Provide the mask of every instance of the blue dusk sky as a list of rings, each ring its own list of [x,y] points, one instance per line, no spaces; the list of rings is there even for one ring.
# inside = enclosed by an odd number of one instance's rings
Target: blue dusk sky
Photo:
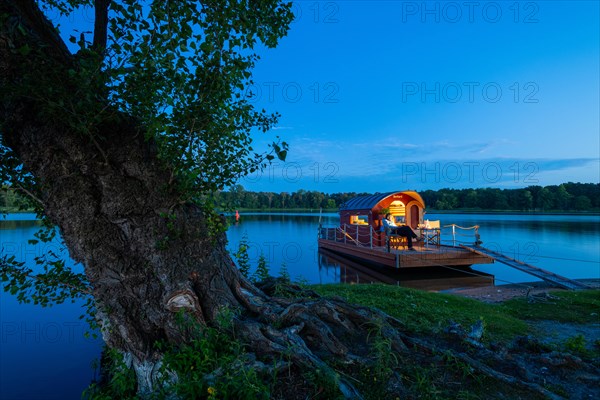
[[[273,133],[289,143],[290,151],[286,163],[277,162],[261,173],[248,176],[239,182],[248,190],[280,191],[317,190],[328,192],[372,192],[411,189],[420,190],[445,188],[488,187],[510,188],[576,182],[600,182],[600,34],[599,1],[475,1],[471,2],[353,1],[294,1],[296,18],[287,37],[274,49],[261,49],[251,91],[256,105],[283,115]],[[256,135],[256,141],[265,145],[272,135]]]
[[[286,162],[275,162],[263,171],[240,179],[246,190],[275,191],[319,190],[328,193],[483,187],[511,188],[577,182],[600,183],[600,1],[401,1],[305,0],[292,3],[296,17],[286,38],[274,49],[258,48],[261,58],[254,72],[254,83],[247,91],[256,107],[282,114],[278,125],[271,133],[255,135],[255,149],[266,149],[277,134],[291,146]],[[79,17],[65,24],[93,21],[93,12]]]

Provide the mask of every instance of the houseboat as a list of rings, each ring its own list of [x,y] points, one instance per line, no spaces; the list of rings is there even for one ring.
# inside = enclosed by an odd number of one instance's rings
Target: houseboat
[[[319,226],[318,249],[324,249],[343,256],[371,264],[377,264],[397,269],[427,267],[467,267],[473,264],[485,264],[494,262],[494,258],[460,245],[465,244],[472,245],[480,243],[478,231],[478,226],[462,227],[452,224],[442,226],[439,220],[428,220],[425,215],[425,204],[421,196],[416,191],[401,191],[359,196],[351,199],[340,206],[340,225],[336,227]],[[386,230],[382,221],[388,213],[397,226],[405,225],[411,228],[419,238],[410,249],[406,237],[393,234]],[[464,240],[465,232],[470,232],[470,239]],[[460,242],[457,237],[464,238]]]

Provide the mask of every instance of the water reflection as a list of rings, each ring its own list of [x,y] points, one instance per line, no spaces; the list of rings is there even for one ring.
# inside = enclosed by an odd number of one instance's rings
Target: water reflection
[[[8,230],[23,229],[41,226],[41,222],[36,220],[0,220],[0,230]]]
[[[430,291],[440,291],[457,288],[469,288],[489,286],[494,284],[494,277],[489,274],[475,271],[467,267],[455,267],[449,268],[437,267],[396,270],[375,265],[368,265],[336,254],[322,248],[319,252],[319,269],[321,276],[325,275],[328,281],[332,280],[336,283],[356,284],[367,283],[383,283]]]

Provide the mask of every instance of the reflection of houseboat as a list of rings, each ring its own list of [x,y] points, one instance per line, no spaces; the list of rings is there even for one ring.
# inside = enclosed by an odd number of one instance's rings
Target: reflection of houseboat
[[[377,194],[356,197],[340,206],[340,226],[331,228],[320,227],[318,244],[320,249],[326,249],[339,254],[372,263],[398,268],[441,266],[468,266],[474,264],[484,264],[494,262],[492,257],[461,247],[456,235],[459,229],[468,229],[471,234],[470,245],[479,242],[477,227],[464,228],[448,224],[448,244],[444,244],[442,228],[439,221],[429,221],[425,218],[425,204],[420,195],[413,191],[377,193]],[[414,251],[409,251],[406,238],[386,232],[383,228],[382,219],[387,213],[391,214],[393,221],[398,225],[408,225],[422,238],[413,247]]]
[[[382,283],[430,291],[443,291],[456,288],[471,288],[493,286],[495,282],[494,276],[480,271],[475,272],[467,267],[450,267],[430,267],[398,269],[368,264],[342,256],[321,248],[319,255],[319,271],[327,279],[333,279],[337,283],[351,283],[355,284],[366,283]]]

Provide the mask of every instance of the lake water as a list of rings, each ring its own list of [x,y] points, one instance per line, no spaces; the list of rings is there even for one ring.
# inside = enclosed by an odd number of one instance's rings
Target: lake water
[[[452,224],[467,227],[478,225],[483,246],[570,278],[600,278],[600,216],[541,215],[453,214],[428,214],[427,219],[440,220],[442,226]],[[228,232],[229,247],[233,252],[237,249],[242,235],[247,234],[250,247],[249,254],[254,266],[260,255],[264,256],[275,275],[284,263],[292,277],[302,279],[312,283],[329,283],[340,282],[340,268],[344,268],[344,264],[319,255],[317,244],[317,229],[320,218],[323,226],[339,226],[338,214],[275,214],[251,213],[242,215],[238,223],[233,222]],[[499,263],[472,266],[474,270],[494,275],[498,284],[532,282],[538,279]],[[457,240],[472,244],[474,240],[473,229],[456,236]],[[442,228],[442,239],[445,244],[451,244],[451,228]]]
[[[80,303],[70,303],[44,309],[38,306],[18,304],[13,295],[2,292],[0,296],[0,399],[78,399],[95,374],[93,363],[99,357],[102,344],[101,339],[86,339],[87,324],[78,318],[84,311]],[[542,215],[426,214],[430,220],[441,220],[442,226],[452,223],[465,227],[478,225],[483,245],[513,257],[571,278],[600,278],[600,216]],[[337,214],[256,214],[243,214],[238,224],[233,221],[228,232],[230,250],[235,251],[243,235],[248,236],[250,261],[254,268],[262,253],[275,276],[284,264],[292,278],[312,283],[329,283],[349,281],[370,281],[357,271],[357,266],[332,257],[320,255],[317,248],[317,229],[320,219],[324,226],[337,226],[339,222]],[[37,228],[30,214],[13,214],[0,221],[0,245],[5,253],[15,254],[20,260],[32,263],[34,257],[49,249],[64,252],[58,242],[45,245],[31,245],[27,243]],[[473,265],[473,271],[495,275],[496,284],[532,282],[535,278],[500,264]],[[404,277],[394,275],[393,280],[402,285]],[[472,241],[472,237],[458,237],[467,242]],[[451,280],[450,275],[441,280]],[[450,240],[446,234],[443,239]]]

